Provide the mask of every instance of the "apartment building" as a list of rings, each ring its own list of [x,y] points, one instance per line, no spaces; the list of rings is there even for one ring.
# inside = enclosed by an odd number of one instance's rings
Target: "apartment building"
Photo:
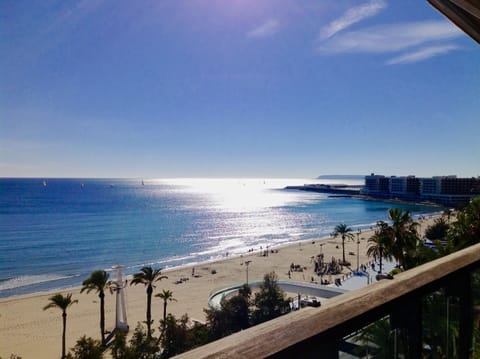
[[[429,201],[447,206],[459,206],[467,204],[471,199],[480,195],[480,177],[474,178],[459,178],[455,176],[439,176],[428,178],[420,178],[413,176],[395,176],[387,177],[383,175],[376,175],[373,173],[365,178],[365,185],[362,193],[373,197],[384,198],[394,198],[402,200],[417,201]]]

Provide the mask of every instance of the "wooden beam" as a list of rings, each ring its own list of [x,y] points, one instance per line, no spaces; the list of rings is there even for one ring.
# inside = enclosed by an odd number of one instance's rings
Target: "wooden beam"
[[[429,3],[463,31],[478,43],[480,44],[480,20],[478,16],[480,13],[480,6],[478,2],[474,3],[473,1],[463,0],[428,0]]]
[[[478,2],[475,5],[474,1],[464,0],[450,0],[450,1],[463,10],[473,16],[480,20],[480,6]]]

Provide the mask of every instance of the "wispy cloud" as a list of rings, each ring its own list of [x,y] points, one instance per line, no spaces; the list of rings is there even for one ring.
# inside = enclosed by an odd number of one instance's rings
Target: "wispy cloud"
[[[254,29],[247,33],[247,37],[252,38],[264,38],[269,37],[273,35],[279,31],[280,27],[278,20],[270,19],[258,27]]]
[[[372,0],[368,2],[368,3],[350,8],[339,18],[329,23],[328,25],[321,29],[320,36],[321,39],[327,39],[333,36],[339,32],[349,27],[354,24],[359,22],[367,18],[374,16],[382,10],[388,6],[384,0]]]
[[[420,49],[413,52],[407,53],[393,58],[386,62],[388,65],[401,64],[406,64],[413,63],[425,60],[432,57],[450,52],[451,51],[460,48],[456,45],[450,44],[449,45],[437,46],[433,46]]]
[[[317,48],[321,53],[375,53],[394,52],[404,50],[411,47],[434,42],[449,40],[463,35],[463,33],[450,23],[442,20],[443,21],[427,21],[388,25],[382,25],[344,33],[338,35],[319,44]]]
[[[324,40],[320,40],[317,44],[317,50],[323,54],[360,53],[396,53],[404,52],[387,61],[388,65],[414,63],[458,49],[459,47],[449,41],[464,35],[461,31],[449,22],[441,20],[439,21],[427,21],[382,25],[365,28],[354,31],[343,32]]]

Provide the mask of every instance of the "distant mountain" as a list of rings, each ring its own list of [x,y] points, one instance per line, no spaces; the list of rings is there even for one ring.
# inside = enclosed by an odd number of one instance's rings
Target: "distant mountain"
[[[320,175],[322,176],[318,176],[317,179],[335,179],[354,180],[363,180],[365,177],[365,175]]]

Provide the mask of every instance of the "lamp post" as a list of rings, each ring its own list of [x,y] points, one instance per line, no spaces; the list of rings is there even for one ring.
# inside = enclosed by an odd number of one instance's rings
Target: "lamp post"
[[[249,260],[247,261],[245,261],[246,269],[246,283],[248,287],[248,272],[249,264],[253,261]]]
[[[360,242],[359,237],[361,233],[361,230],[358,230],[356,234],[357,236],[357,272],[359,272],[359,246]]]

